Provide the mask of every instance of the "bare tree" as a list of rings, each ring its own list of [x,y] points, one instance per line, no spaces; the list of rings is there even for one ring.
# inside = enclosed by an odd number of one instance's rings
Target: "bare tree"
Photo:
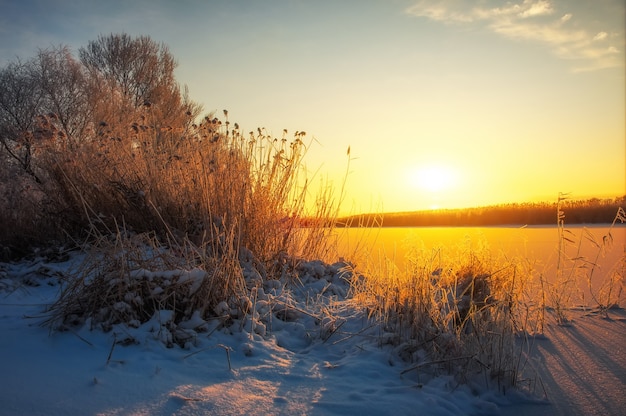
[[[81,61],[89,71],[99,73],[119,87],[123,95],[128,98],[133,106],[137,108],[147,101],[155,101],[163,92],[159,91],[175,85],[173,74],[176,64],[167,47],[163,44],[159,45],[144,35],[134,39],[127,34],[112,34],[108,36],[100,36],[96,41],[90,41],[86,47],[80,49],[79,54]]]
[[[61,143],[63,149],[71,150],[85,140],[89,141],[107,135],[125,138],[133,125],[141,124],[142,129],[150,129],[152,142],[156,148],[165,143],[176,146],[185,135],[202,108],[189,99],[186,89],[182,92],[174,77],[176,62],[165,45],[157,43],[145,36],[132,38],[125,33],[100,37],[79,50],[80,61],[73,57],[69,49],[63,46],[40,50],[36,57],[25,62],[17,61],[0,70],[0,143],[5,151],[18,166],[38,181],[33,162],[35,145],[44,140],[54,139],[55,145]]]
[[[34,137],[33,131],[37,121],[36,117],[41,111],[43,94],[33,69],[32,61],[25,62],[17,61],[0,70],[0,142],[12,160],[16,161],[23,170],[40,182],[33,169],[32,161]]]
[[[179,132],[186,129],[200,112],[202,107],[190,101],[186,93],[182,94],[174,76],[174,70],[177,64],[166,45],[157,43],[147,36],[133,38],[127,34],[113,34],[106,36],[100,36],[97,40],[89,42],[87,46],[79,50],[80,59],[90,75],[92,102],[95,109],[94,116],[108,123],[130,124],[132,117],[139,118],[153,130],[155,141],[160,142],[168,138],[173,140],[172,132]],[[101,97],[106,97],[108,101],[104,101]]]
[[[72,56],[67,46],[60,46],[50,49],[40,50],[34,62],[34,72],[42,93],[42,110],[52,118],[61,133],[61,138],[66,144],[75,145],[84,138],[85,132],[91,119],[91,109],[88,102],[88,93],[87,82],[84,69],[79,61]]]

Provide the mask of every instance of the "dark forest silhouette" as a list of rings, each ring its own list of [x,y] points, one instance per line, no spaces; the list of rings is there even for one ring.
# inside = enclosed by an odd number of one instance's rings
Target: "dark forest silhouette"
[[[431,210],[407,212],[398,212],[379,214],[363,214],[346,217],[339,219],[339,226],[352,226],[414,227],[423,226],[485,226],[508,225],[557,225],[557,203],[540,202],[542,203],[515,203],[472,208]],[[611,223],[615,217],[619,208],[626,206],[626,196],[610,199],[565,200],[560,202],[560,209],[564,212],[566,224],[594,224]]]

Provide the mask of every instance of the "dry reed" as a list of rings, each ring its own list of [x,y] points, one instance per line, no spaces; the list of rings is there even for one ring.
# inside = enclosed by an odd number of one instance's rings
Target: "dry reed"
[[[304,132],[297,132],[289,142],[286,131],[281,139],[271,138],[262,128],[244,137],[238,126],[209,117],[174,139],[154,130],[147,113],[128,127],[102,124],[94,139],[71,151],[52,142],[42,150],[41,159],[46,169],[47,184],[57,197],[53,204],[64,227],[73,231],[87,230],[91,253],[85,263],[68,283],[59,299],[53,306],[48,324],[58,329],[86,323],[107,331],[119,324],[138,326],[157,319],[166,345],[188,343],[191,332],[179,329],[191,320],[219,319],[226,325],[239,318],[243,325],[255,304],[251,304],[252,294],[267,281],[294,276],[298,263],[305,259],[327,258],[331,252],[331,235],[338,210],[331,188],[323,186],[311,213],[305,199],[311,192],[303,160],[307,149]],[[279,306],[287,314],[290,308]]]

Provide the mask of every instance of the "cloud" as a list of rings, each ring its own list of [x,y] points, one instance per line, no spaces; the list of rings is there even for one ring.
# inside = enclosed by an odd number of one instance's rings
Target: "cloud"
[[[503,7],[484,8],[478,7],[468,8],[465,1],[446,1],[424,0],[408,8],[406,13],[420,17],[426,17],[436,21],[451,22],[472,22],[482,20],[491,20],[506,17],[517,17],[523,19],[531,17],[553,14],[554,10],[550,2],[546,0],[524,0],[521,4],[509,3]]]
[[[600,32],[593,37],[593,41],[597,41],[606,39],[608,35],[606,32]]]
[[[520,17],[524,18],[543,15],[548,15],[553,13],[554,11],[551,5],[548,1],[544,0],[540,0],[536,2],[528,1],[524,1],[524,5],[530,4],[526,9],[519,13]]]
[[[450,5],[450,3],[443,4],[443,3],[438,4],[434,2],[421,2],[407,9],[406,13],[420,17],[425,17],[435,21],[450,22],[470,22],[474,20],[472,16],[461,12],[456,12]]]
[[[579,71],[623,66],[620,50],[616,45],[606,45],[601,42],[609,39],[609,35],[606,31],[595,32],[580,26],[581,22],[571,25],[575,20],[572,13],[564,13],[557,18],[553,16],[557,11],[549,0],[526,0],[506,3],[503,7],[487,7],[485,1],[478,3],[482,6],[472,6],[468,0],[443,1],[431,0],[423,0],[406,9],[406,14],[448,24],[468,24],[480,25],[502,36],[519,41],[529,41],[548,46],[558,58],[579,61],[573,69]]]

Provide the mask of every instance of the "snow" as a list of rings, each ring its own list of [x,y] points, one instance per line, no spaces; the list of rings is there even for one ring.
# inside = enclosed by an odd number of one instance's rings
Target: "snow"
[[[607,415],[626,415],[626,310],[619,308],[612,308],[606,317],[596,311],[583,308],[569,310],[574,319],[570,324],[563,326],[552,324],[548,325],[544,336],[535,340],[533,348],[533,359],[526,370],[526,374],[542,381],[542,385],[537,386],[538,391],[550,398],[549,414],[598,416]],[[531,414],[532,406],[521,406],[517,414]]]
[[[571,327],[550,326],[545,339],[537,339],[526,370],[543,378],[543,389],[535,396],[513,391],[503,392],[478,379],[460,385],[453,376],[442,374],[431,376],[419,371],[405,371],[413,365],[402,360],[394,347],[384,343],[384,333],[352,304],[341,264],[327,265],[319,261],[302,264],[299,281],[291,286],[277,280],[256,288],[256,297],[248,300],[252,313],[225,326],[217,319],[205,321],[198,312],[174,327],[172,310],[157,310],[148,322],[114,326],[109,332],[91,328],[90,323],[61,332],[43,326],[46,308],[59,297],[63,279],[82,259],[81,253],[75,253],[58,264],[43,258],[0,265],[0,415],[246,415],[250,414],[295,415],[346,415],[413,414],[428,415],[617,414],[625,408],[624,395],[626,380],[626,315],[620,308],[609,312],[615,317],[610,320],[582,311]],[[194,269],[158,272],[159,277],[189,281],[191,293],[197,289],[206,272]],[[190,337],[182,347],[171,340],[182,331]],[[135,278],[156,278],[156,272],[138,269]],[[230,306],[225,302],[216,306],[216,315],[229,313]],[[314,299],[320,311],[333,311],[328,314],[311,313]],[[125,309],[133,299],[126,301],[114,307]],[[571,402],[572,393],[583,398]]]

